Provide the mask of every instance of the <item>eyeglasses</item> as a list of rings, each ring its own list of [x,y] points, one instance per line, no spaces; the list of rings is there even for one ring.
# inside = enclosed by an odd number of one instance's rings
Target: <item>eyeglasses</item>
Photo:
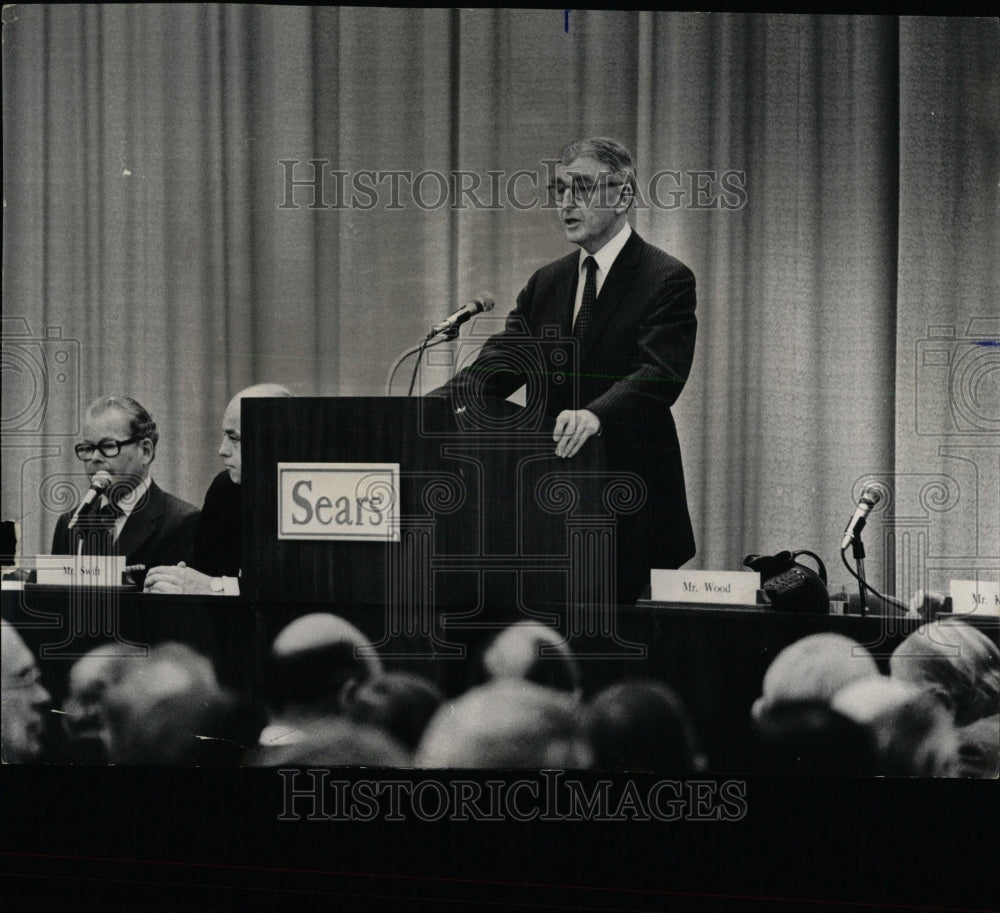
[[[606,188],[623,186],[625,182],[603,178],[596,181],[583,177],[573,177],[571,184],[561,180],[552,180],[546,187],[550,204],[560,205],[563,201],[566,193],[570,192],[573,203],[577,205],[593,203],[595,194],[600,190],[604,192]],[[610,206],[612,202],[605,192],[598,198],[601,205]]]
[[[144,439],[141,437],[135,437],[120,441],[109,439],[105,439],[95,444],[88,442],[83,442],[76,445],[74,449],[77,457],[81,460],[86,460],[92,457],[95,450],[99,451],[104,458],[112,458],[118,456],[123,446],[135,443]]]

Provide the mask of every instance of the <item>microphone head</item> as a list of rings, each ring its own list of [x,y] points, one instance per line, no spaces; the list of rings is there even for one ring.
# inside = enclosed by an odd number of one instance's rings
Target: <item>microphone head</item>
[[[112,476],[107,470],[100,470],[94,474],[91,483],[91,487],[100,492],[102,492],[112,484]]]
[[[495,305],[494,299],[491,293],[487,291],[485,291],[478,294],[474,300],[474,302],[479,308],[480,313],[491,311]]]
[[[873,507],[881,501],[882,496],[879,490],[874,487],[870,486],[864,489],[860,498],[860,501],[869,502]]]

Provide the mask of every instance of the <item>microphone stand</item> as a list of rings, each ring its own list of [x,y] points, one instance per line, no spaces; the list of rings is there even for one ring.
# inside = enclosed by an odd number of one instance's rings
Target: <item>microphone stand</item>
[[[859,583],[860,609],[862,616],[868,616],[868,607],[866,591],[867,586],[864,566],[865,550],[861,537],[861,533],[866,523],[866,518],[861,517],[856,524],[852,544],[852,551],[857,567],[857,575]]]
[[[459,334],[458,327],[454,326],[444,331],[435,338],[432,332],[418,344],[410,348],[397,359],[391,371],[386,387],[386,395],[391,395],[391,388],[395,375],[405,359],[415,353],[419,353],[415,365],[407,396],[412,394],[423,353],[427,349],[455,339]]]

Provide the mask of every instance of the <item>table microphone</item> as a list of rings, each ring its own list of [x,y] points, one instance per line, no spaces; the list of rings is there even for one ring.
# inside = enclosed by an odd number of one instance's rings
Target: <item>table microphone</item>
[[[82,512],[101,494],[108,488],[112,481],[112,477],[110,473],[105,470],[100,470],[93,476],[90,488],[89,488],[75,512],[68,525],[68,529],[74,528]]]
[[[871,510],[881,499],[881,493],[876,489],[870,486],[865,488],[859,500],[857,509],[846,527],[841,546],[841,551],[845,550],[853,541]]]

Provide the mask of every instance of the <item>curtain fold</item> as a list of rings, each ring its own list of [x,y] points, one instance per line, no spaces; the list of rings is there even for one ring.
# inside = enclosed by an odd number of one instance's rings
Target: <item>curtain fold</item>
[[[697,276],[699,332],[693,372],[675,408],[699,553],[694,566],[736,569],[745,554],[806,546],[836,565],[836,544],[863,485],[876,480],[886,492],[869,538],[869,577],[900,592],[1000,565],[1000,372],[992,349],[967,340],[970,318],[997,317],[1000,269],[996,21],[596,11],[318,8],[170,4],[20,7],[4,28],[3,516],[20,520],[24,552],[46,551],[58,511],[69,508],[84,476],[72,453],[83,405],[100,394],[126,391],[148,407],[162,430],[153,474],[163,487],[198,504],[216,470],[220,417],[230,395],[250,383],[276,380],[304,395],[383,395],[392,363],[436,321],[484,289],[493,292],[497,310],[473,322],[453,351],[437,351],[422,379],[425,390],[442,381],[509,309],[533,270],[569,250],[543,197],[547,165],[567,142],[582,135],[612,134],[634,150],[640,174],[636,230],[689,265]],[[928,327],[955,326],[949,366],[926,362]],[[1000,328],[976,324],[983,339],[1000,336]]]

